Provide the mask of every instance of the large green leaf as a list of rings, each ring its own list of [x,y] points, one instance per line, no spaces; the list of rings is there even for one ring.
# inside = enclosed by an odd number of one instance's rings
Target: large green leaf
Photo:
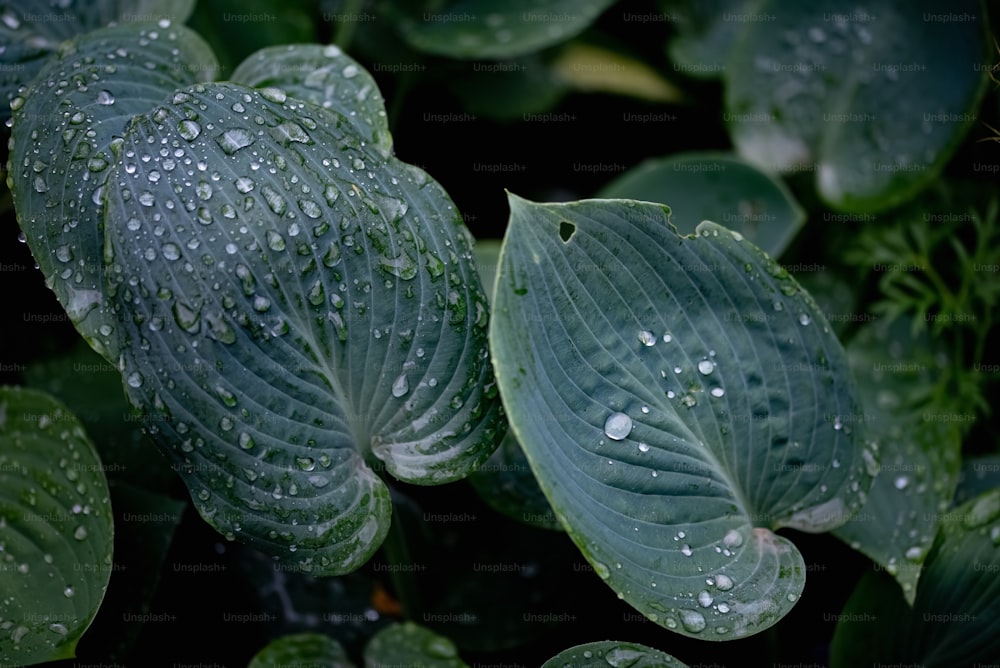
[[[64,45],[42,70],[31,86],[12,101],[13,121],[8,182],[11,189],[19,221],[32,252],[54,293],[76,327],[92,347],[112,362],[117,362],[117,334],[104,294],[102,192],[114,159],[110,147],[134,115],[149,110],[175,88],[214,76],[214,58],[201,39],[185,27],[162,24],[125,25],[94,31]]]
[[[856,668],[861,666],[916,665],[932,668],[953,668],[957,666],[986,666],[1000,655],[1000,532],[1000,489],[995,489],[942,516],[941,530],[926,561],[912,609],[891,580],[878,573],[868,573],[851,596],[838,620],[831,646],[831,665],[835,668]]]
[[[751,22],[744,17],[761,17],[758,8],[764,0],[660,0],[663,20],[668,20],[676,32],[669,44],[668,51],[674,70],[693,77],[709,79],[720,78],[725,71],[730,55],[739,39],[741,31]]]
[[[26,85],[35,77],[62,42],[83,33],[103,27],[111,23],[152,23],[168,19],[181,24],[190,16],[196,0],[8,0],[0,3],[0,118],[8,118],[7,102],[11,100],[20,86]]]
[[[580,33],[604,11],[613,4],[615,0],[548,0],[542,4],[536,0],[456,0],[446,3],[435,2],[433,7],[404,13],[399,17],[398,26],[405,40],[416,49],[433,54],[465,59],[508,58],[534,52],[569,39]]]
[[[364,651],[364,668],[391,668],[397,666],[420,666],[424,668],[466,668],[467,664],[460,659],[455,645],[448,639],[412,622],[389,625],[373,636]]]
[[[934,542],[940,517],[949,508],[956,486],[960,461],[961,433],[957,425],[928,419],[927,406],[914,406],[908,398],[913,388],[932,386],[935,381],[934,370],[916,361],[912,354],[915,347],[927,341],[909,341],[907,324],[898,320],[895,328],[886,328],[878,324],[868,325],[855,336],[848,347],[849,363],[860,388],[859,393],[865,412],[858,417],[868,424],[869,436],[879,442],[880,469],[865,505],[859,514],[833,532],[836,536],[870,557],[898,581],[908,602],[913,603],[922,564]]]
[[[769,170],[815,169],[818,193],[832,207],[847,211],[883,211],[904,201],[935,179],[975,120],[975,109],[985,90],[987,53],[983,14],[979,0],[962,0],[949,4],[945,13],[936,0],[872,0],[847,9],[837,0],[803,3],[790,0],[765,0],[753,15],[732,54],[724,72],[726,119],[740,154]]]
[[[663,652],[635,643],[611,641],[598,641],[575,646],[559,653],[544,663],[540,668],[686,668],[686,664]]]
[[[44,393],[15,387],[1,387],[0,392],[0,655],[3,661],[23,665],[74,657],[77,643],[92,622],[104,596],[112,568],[113,524],[107,484],[102,464],[78,420],[60,404]]]
[[[415,484],[439,484],[463,478],[489,456],[505,429],[485,343],[489,308],[472,265],[467,232],[445,191],[423,171],[399,161],[354,131],[354,123],[336,112],[290,97],[281,89],[256,90],[229,83],[189,87],[132,124],[120,147],[107,195],[108,254],[123,339],[121,365],[129,399],[149,415],[149,431],[179,469],[202,516],[228,538],[240,537],[300,568],[320,574],[344,573],[358,567],[377,549],[389,528],[389,492],[376,470]],[[171,146],[166,155],[149,147]]]
[[[862,505],[878,463],[851,416],[859,414],[843,350],[812,300],[785,271],[739,235],[710,222],[701,224],[698,237],[681,237],[669,223],[667,206],[623,200],[590,200],[566,204],[534,204],[511,195],[511,215],[496,285],[491,344],[498,380],[512,428],[556,514],[597,573],[628,602],[660,625],[703,639],[723,640],[754,633],[774,624],[795,604],[805,584],[805,564],[792,542],[773,531],[784,526],[815,532],[835,528]]]
[[[313,633],[303,633],[281,637],[271,642],[254,656],[248,665],[248,668],[283,668],[289,666],[323,666],[327,668],[356,668],[339,642],[325,635]]]
[[[779,257],[805,222],[806,214],[783,183],[737,157],[723,153],[704,152],[682,154],[648,160],[621,175],[601,189],[597,197],[643,200],[670,204],[673,221],[681,234],[692,234],[702,220],[717,221],[738,232],[774,258]]]
[[[384,101],[375,81],[369,73],[334,45],[301,44],[266,48],[252,54],[236,68],[231,77],[232,81],[257,88],[279,87],[289,95],[338,112],[350,123],[354,132],[383,151],[391,151],[392,141],[388,128]]]

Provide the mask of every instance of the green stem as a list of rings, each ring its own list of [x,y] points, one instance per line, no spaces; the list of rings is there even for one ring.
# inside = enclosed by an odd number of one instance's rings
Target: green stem
[[[346,19],[338,22],[333,38],[333,43],[339,47],[346,52],[353,37],[357,23],[356,17],[360,15],[364,0],[345,0],[341,14]]]
[[[393,586],[402,606],[407,619],[418,622],[422,620],[422,605],[420,593],[406,538],[401,515],[394,503],[390,528],[382,547],[384,557],[389,567]]]

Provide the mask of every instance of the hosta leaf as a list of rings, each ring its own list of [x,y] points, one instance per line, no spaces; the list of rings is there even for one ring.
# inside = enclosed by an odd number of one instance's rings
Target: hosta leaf
[[[670,204],[673,221],[681,234],[692,234],[702,220],[718,221],[738,232],[774,258],[779,257],[805,222],[805,213],[783,183],[737,157],[723,153],[704,152],[683,154],[648,160],[618,177],[599,192],[598,197],[643,200]]]
[[[415,484],[439,484],[463,478],[487,458],[504,431],[486,346],[487,303],[473,268],[466,230],[445,191],[424,172],[384,154],[357,135],[345,117],[269,88],[260,91],[229,83],[189,87],[133,123],[122,144],[108,193],[109,258],[123,336],[122,367],[130,400],[149,414],[150,433],[180,471],[202,516],[228,538],[241,537],[298,568],[320,574],[344,573],[360,566],[382,542],[390,519],[389,494],[376,469]],[[166,157],[149,147],[171,146]]]
[[[28,84],[46,63],[48,57],[56,51],[62,42],[83,33],[103,27],[112,22],[123,23],[152,23],[167,19],[182,24],[188,19],[195,4],[194,0],[8,0],[0,3],[0,119],[9,117],[7,103],[15,94],[20,86]]]
[[[1000,655],[1000,542],[1000,488],[979,496],[942,517],[940,532],[926,560],[912,609],[891,580],[878,573],[868,573],[861,581],[839,616],[831,647],[831,667],[840,668],[897,664],[925,666],[929,668],[987,665]]]
[[[9,181],[19,221],[33,254],[54,293],[76,327],[92,347],[112,362],[117,362],[117,332],[105,304],[102,219],[102,189],[114,159],[110,147],[115,137],[120,137],[133,115],[147,111],[175,88],[214,76],[214,58],[202,40],[189,29],[164,23],[120,26],[90,32],[63,46],[56,57],[51,58],[30,87],[12,102],[13,120]]]
[[[112,567],[113,525],[107,483],[100,459],[76,418],[44,392],[3,386],[0,390],[0,599],[0,655],[3,661],[23,665],[74,657],[77,643],[91,623],[104,597]]]
[[[610,641],[599,641],[579,645],[565,650],[554,656],[543,664],[541,668],[564,668],[569,665],[575,668],[686,668],[686,664],[665,653],[637,643]]]
[[[847,9],[838,0],[804,3],[781,0],[765,0],[756,8],[731,55],[724,74],[726,117],[735,146],[742,155],[772,172],[816,168],[816,190],[831,207],[847,211],[871,211],[887,209],[904,202],[936,178],[975,119],[975,109],[984,91],[987,52],[982,8],[979,0],[963,0],[950,4],[945,13],[935,0],[871,0],[860,7]],[[948,20],[948,16],[969,17],[962,20]]]
[[[721,77],[725,71],[729,57],[739,39],[741,32],[749,23],[738,18],[748,16],[759,16],[758,7],[765,0],[661,0],[659,4],[664,10],[662,17],[675,28],[676,33],[670,41],[668,50],[673,69],[692,77],[711,79]]]
[[[364,668],[386,668],[409,665],[425,668],[466,668],[467,664],[460,659],[455,645],[448,639],[412,622],[391,625],[376,633],[369,642],[364,651]]]
[[[718,641],[758,632],[779,620],[798,599],[805,583],[805,562],[790,540],[773,532],[781,526],[816,532],[835,528],[861,505],[878,463],[850,417],[859,414],[843,351],[814,302],[786,272],[740,236],[710,222],[701,223],[697,237],[681,237],[669,224],[667,206],[623,200],[590,200],[566,204],[534,204],[511,195],[511,218],[501,255],[491,334],[492,355],[512,430],[521,443],[542,488],[570,536],[606,583],[653,621],[687,635]]]
[[[432,11],[414,12],[400,16],[398,26],[404,38],[412,47],[425,52],[454,58],[477,59],[508,58],[534,52],[569,39],[583,31],[604,11],[613,4],[614,0],[550,0],[542,4],[534,0],[455,0],[442,7],[440,2]]]
[[[356,668],[339,642],[327,636],[314,633],[303,633],[281,637],[271,642],[254,656],[248,665],[248,668],[282,668],[288,666],[323,666],[327,668]]]
[[[282,89],[289,95],[338,112],[351,124],[354,132],[387,153],[392,146],[383,99],[375,81],[369,73],[334,45],[305,44],[266,48],[254,53],[238,66],[231,77],[231,81],[257,88],[277,87]]]
[[[947,511],[955,490],[960,460],[961,434],[956,424],[935,421],[926,406],[916,409],[905,399],[913,387],[934,385],[935,371],[917,362],[911,355],[916,345],[907,342],[907,323],[898,320],[896,327],[887,329],[878,325],[869,325],[855,336],[848,347],[849,363],[857,381],[870,437],[879,442],[880,468],[865,505],[850,521],[834,531],[836,536],[873,559],[899,582],[907,602],[913,603],[922,564],[934,541],[940,517]]]

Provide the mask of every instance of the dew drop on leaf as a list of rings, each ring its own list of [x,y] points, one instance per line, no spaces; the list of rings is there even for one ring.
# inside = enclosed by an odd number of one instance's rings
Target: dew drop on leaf
[[[630,416],[620,412],[615,412],[610,415],[605,422],[604,431],[607,436],[614,440],[623,440],[630,434],[633,425]]]
[[[407,376],[402,374],[396,378],[391,387],[391,392],[394,397],[400,398],[407,394],[409,387]]]
[[[643,345],[648,347],[653,346],[656,342],[656,338],[652,331],[645,330],[640,330],[638,336],[639,340]]]
[[[713,372],[714,368],[714,363],[711,361],[706,359],[699,362],[698,367],[699,372],[703,375],[709,375]]]
[[[199,123],[190,119],[183,119],[178,125],[177,130],[181,137],[188,141],[193,141],[201,134],[201,127]]]
[[[74,539],[78,541],[82,541],[86,539],[88,535],[87,529],[81,525],[76,528],[73,534]]]
[[[700,633],[706,626],[706,622],[704,617],[700,612],[693,610],[688,610],[684,609],[679,611],[681,623],[686,630],[692,633]]]
[[[216,138],[217,143],[227,155],[233,155],[238,151],[253,144],[255,140],[254,136],[249,130],[242,128],[230,128]],[[239,181],[250,179],[236,179],[239,188]],[[240,192],[247,192],[244,189]]]
[[[715,576],[715,585],[719,590],[723,591],[727,591],[731,589],[734,585],[733,580],[728,576],[724,574],[719,574]]]
[[[102,90],[98,92],[96,100],[99,105],[109,106],[115,104],[115,97],[110,91],[106,90]]]

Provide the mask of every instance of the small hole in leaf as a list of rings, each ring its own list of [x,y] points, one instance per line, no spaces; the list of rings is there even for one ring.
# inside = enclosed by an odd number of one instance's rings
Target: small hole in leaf
[[[564,243],[568,242],[576,232],[576,225],[567,221],[561,221],[559,225],[559,235]]]

